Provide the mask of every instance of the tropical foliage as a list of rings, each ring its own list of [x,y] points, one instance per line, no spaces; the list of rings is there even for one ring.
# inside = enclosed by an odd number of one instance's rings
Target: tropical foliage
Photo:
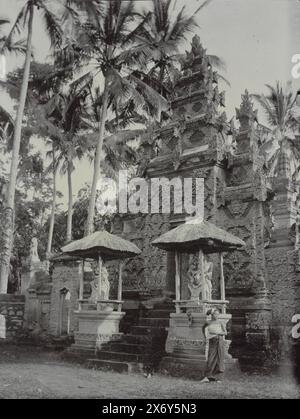
[[[284,153],[290,162],[291,174],[297,177],[300,165],[300,143],[298,137],[294,135],[299,129],[299,121],[297,117],[296,106],[297,105],[295,96],[289,83],[285,89],[278,81],[275,87],[270,85],[266,85],[268,92],[267,94],[255,94],[253,96],[259,104],[264,112],[267,122],[271,129],[272,133],[260,148],[262,155],[264,155],[269,167],[269,174],[272,176],[278,174],[278,164]]]
[[[43,255],[58,250],[62,242],[88,233],[108,220],[99,219],[95,211],[98,183],[101,173],[114,177],[120,168],[134,170],[143,158],[143,142],[154,125],[160,122],[162,114],[167,114],[173,86],[177,75],[182,52],[181,47],[191,32],[197,27],[196,16],[211,0],[204,1],[189,15],[184,7],[177,9],[175,0],[152,0],[152,6],[145,11],[142,4],[136,1],[66,0],[61,1],[39,0],[24,0],[15,20],[11,25],[6,19],[0,17],[0,53],[18,53],[25,55],[24,67],[9,74],[5,86],[11,97],[17,102],[15,119],[4,109],[0,109],[0,141],[10,166],[1,175],[2,207],[5,223],[2,227],[1,251],[0,292],[6,292],[11,252],[18,258],[27,257],[21,249],[29,248],[22,240],[24,233],[28,241],[35,233],[42,240],[41,251]],[[40,64],[33,61],[33,29],[36,16],[44,22],[44,29],[51,43],[52,64]],[[78,160],[86,157],[93,162],[93,178],[90,187],[84,188],[74,203],[72,175]],[[60,212],[57,203],[58,195],[56,179],[58,174],[68,177],[68,212]],[[39,151],[30,143],[33,137],[40,148],[50,147],[46,165]],[[221,66],[222,62],[216,57],[211,56],[212,63]]]
[[[7,292],[8,281],[11,251],[12,250],[14,223],[15,203],[16,183],[18,170],[23,118],[26,103],[33,47],[32,43],[33,33],[33,26],[35,14],[38,10],[44,21],[47,33],[53,47],[59,47],[62,39],[62,31],[57,18],[51,9],[50,0],[27,0],[19,12],[10,32],[4,41],[2,47],[2,52],[10,48],[16,35],[20,35],[22,29],[26,27],[27,31],[26,52],[23,77],[13,135],[13,142],[11,163],[9,179],[5,202],[2,230],[2,246],[0,276],[0,292],[5,293]],[[52,7],[54,2],[51,1]]]

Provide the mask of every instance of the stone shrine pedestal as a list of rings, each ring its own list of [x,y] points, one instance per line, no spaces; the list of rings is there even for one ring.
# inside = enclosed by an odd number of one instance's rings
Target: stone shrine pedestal
[[[160,366],[161,372],[176,376],[185,376],[189,378],[201,378],[205,372],[207,356],[207,349],[203,332],[203,327],[208,319],[205,313],[191,312],[193,313],[171,313],[170,318],[170,322],[166,344],[166,351],[167,355],[162,359]],[[229,355],[228,351],[231,341],[225,340],[225,361],[227,367],[237,362]],[[231,318],[231,314],[220,314],[219,320],[226,326]]]
[[[76,311],[75,314],[78,320],[78,331],[74,333],[75,343],[71,349],[72,351],[76,350],[83,351],[95,351],[102,348],[106,343],[120,339],[122,335],[119,331],[120,322],[125,315],[125,312],[102,310],[104,311],[90,310],[82,310],[80,311]]]

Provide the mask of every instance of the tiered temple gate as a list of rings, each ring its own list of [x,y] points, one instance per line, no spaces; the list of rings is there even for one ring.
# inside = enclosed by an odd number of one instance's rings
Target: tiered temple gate
[[[248,92],[243,95],[241,105],[236,111],[239,129],[227,121],[226,115],[219,112],[219,107],[224,105],[224,94],[219,92],[217,74],[213,71],[199,38],[195,37],[178,78],[172,103],[173,117],[159,130],[151,134],[149,145],[145,144],[145,160],[141,165],[147,179],[164,178],[170,179],[192,177],[205,178],[205,218],[246,241],[246,247],[240,252],[229,255],[224,262],[224,271],[226,294],[229,301],[229,311],[232,315],[231,337],[232,341],[231,353],[242,362],[258,365],[267,361],[276,354],[287,353],[292,316],[299,311],[300,301],[299,272],[299,245],[295,244],[297,235],[293,236],[297,222],[299,188],[289,174],[290,170],[279,171],[273,181],[269,182],[264,160],[259,151],[259,145],[270,132],[257,123],[257,115]],[[161,290],[162,293],[175,294],[175,261],[173,252],[159,253],[149,247],[149,242],[163,232],[184,222],[185,215],[141,215],[119,217],[116,225],[120,234],[126,229],[126,236],[140,243],[143,253],[136,261],[134,268],[126,263],[125,268],[128,280],[126,287],[143,291]],[[220,266],[218,260],[214,259],[214,269],[212,282],[216,283]],[[235,145],[228,150],[226,140],[229,136]],[[189,295],[186,285],[182,291],[182,299]],[[183,284],[189,280],[184,272],[181,279]],[[157,144],[158,154],[155,156],[153,144]],[[182,265],[187,265],[188,261],[183,261]],[[166,270],[165,280],[162,276]]]
[[[237,110],[238,130],[228,121],[225,113],[219,113],[220,106],[224,106],[224,94],[218,91],[218,74],[214,72],[199,38],[194,37],[191,50],[187,54],[177,78],[172,104],[173,116],[159,130],[149,133],[149,141],[144,143],[144,157],[139,170],[149,181],[153,178],[205,178],[205,219],[240,237],[247,244],[243,250],[226,256],[224,260],[224,276],[226,295],[229,301],[228,311],[232,316],[231,336],[232,340],[231,353],[241,361],[258,365],[272,358],[289,355],[290,346],[289,338],[292,316],[298,312],[300,305],[299,220],[299,187],[292,177],[288,162],[282,155],[282,169],[276,172],[274,179],[268,179],[264,160],[258,150],[266,131],[257,123],[257,114],[247,91],[243,96],[241,105]],[[152,247],[151,242],[161,234],[184,222],[186,214],[129,214],[116,216],[111,231],[132,241],[143,251],[140,255],[124,264],[124,290],[134,295],[136,312],[146,294],[161,294],[161,305],[166,297],[175,299],[175,264],[174,251],[165,252]],[[182,257],[180,299],[189,299],[188,276],[189,255]],[[214,267],[212,275],[213,299],[223,299],[224,291],[217,286],[221,268],[220,260],[212,256]],[[237,147],[228,149],[227,137],[235,141]],[[53,284],[52,300],[57,301],[57,284]],[[60,282],[58,268],[54,267],[54,282]],[[116,286],[118,276],[116,267],[113,275],[112,286]],[[52,303],[50,318],[56,319]],[[72,291],[72,301],[77,298],[75,287]],[[51,324],[51,331],[55,330],[54,319]],[[179,289],[177,280],[177,294]]]

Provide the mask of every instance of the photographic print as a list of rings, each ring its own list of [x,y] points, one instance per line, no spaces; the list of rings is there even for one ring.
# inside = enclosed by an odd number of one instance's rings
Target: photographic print
[[[0,0],[0,399],[97,399],[96,410],[100,415],[176,414],[199,415],[201,399],[299,399],[300,381],[300,0]]]

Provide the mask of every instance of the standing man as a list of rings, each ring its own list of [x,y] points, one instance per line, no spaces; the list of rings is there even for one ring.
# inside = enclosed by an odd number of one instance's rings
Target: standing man
[[[224,373],[225,369],[225,358],[224,341],[227,334],[226,328],[222,322],[219,319],[220,312],[218,308],[214,308],[208,311],[207,315],[211,315],[211,321],[207,322],[203,327],[203,331],[208,349],[207,363],[205,375],[201,383],[216,382],[221,382],[217,377],[218,374]]]

